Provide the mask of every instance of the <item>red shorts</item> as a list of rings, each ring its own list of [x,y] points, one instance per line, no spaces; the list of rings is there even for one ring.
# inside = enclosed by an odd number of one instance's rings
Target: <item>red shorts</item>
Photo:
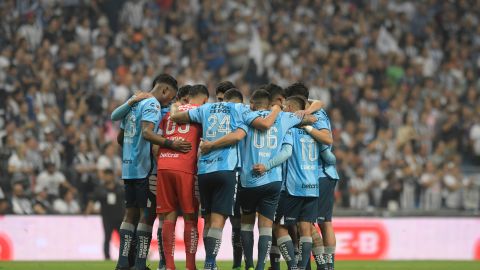
[[[179,171],[165,170],[158,170],[157,179],[157,188],[156,195],[157,205],[156,212],[160,214],[161,213],[175,212],[180,208],[183,213],[190,214],[198,212],[198,207],[199,205],[198,200],[195,196],[195,175]]]

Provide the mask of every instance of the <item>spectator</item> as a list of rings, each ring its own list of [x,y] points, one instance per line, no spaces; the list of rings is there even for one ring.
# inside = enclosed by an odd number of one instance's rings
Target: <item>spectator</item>
[[[16,150],[8,160],[8,171],[11,176],[12,174],[12,185],[17,183],[21,184],[28,189],[30,188],[30,181],[32,176],[34,172],[33,164],[27,160],[26,153],[27,155],[27,150],[26,145],[22,144],[16,148]]]
[[[33,209],[35,214],[45,215],[48,214],[53,214],[55,213],[52,205],[49,199],[49,196],[46,189],[43,189],[36,193],[35,197],[33,201]]]
[[[80,207],[78,203],[75,199],[74,196],[75,196],[73,191],[68,189],[67,189],[62,192],[62,193],[60,198],[55,199],[54,203],[53,204],[54,211],[60,214],[79,214],[80,212]]]
[[[15,214],[25,215],[32,214],[33,212],[32,203],[30,199],[25,195],[24,190],[22,184],[18,183],[17,183],[13,185],[12,192],[11,204],[12,206],[12,212]]]
[[[424,172],[421,174],[419,182],[422,188],[421,196],[422,198],[422,208],[427,211],[434,211],[440,209],[442,205],[442,181],[441,183],[442,174],[432,161],[430,161],[425,164]]]
[[[75,185],[78,189],[81,203],[86,204],[88,195],[94,190],[96,180],[96,176],[97,166],[95,160],[95,155],[90,150],[87,141],[82,140],[78,146],[78,151],[74,159],[73,164],[75,169],[76,175],[76,181]]]
[[[113,171],[108,169],[103,172],[105,178],[103,183],[95,188],[94,192],[89,194],[89,200],[85,212],[87,214],[91,214],[95,212],[94,202],[100,202],[101,207],[100,212],[102,219],[105,236],[103,246],[105,259],[110,259],[110,241],[113,230],[119,230],[123,215],[121,215],[124,211],[124,194],[123,187],[115,181]]]
[[[112,143],[108,143],[104,148],[103,154],[98,158],[97,165],[97,171],[99,178],[102,182],[105,178],[103,174],[104,170],[111,169],[114,173],[114,175],[116,179],[121,179],[121,165],[122,161],[121,160],[115,153],[116,153],[117,149],[116,145]]]
[[[38,193],[44,190],[47,190],[47,193],[50,199],[55,199],[59,197],[60,193],[60,187],[71,190],[72,192],[76,192],[76,190],[66,179],[63,173],[57,170],[54,163],[50,162],[46,162],[45,165],[46,170],[42,172],[38,175],[36,184],[35,188],[35,192]]]
[[[461,175],[459,169],[455,167],[454,163],[449,162],[444,165],[443,170],[444,175],[443,178],[443,183],[445,186],[445,206],[449,209],[454,209],[458,210],[461,206],[461,194],[462,182]]]
[[[369,199],[369,195],[371,183],[368,182],[365,177],[365,171],[363,167],[358,167],[356,170],[356,176],[350,180],[350,207],[354,209],[365,210],[370,204]]]
[[[6,197],[4,192],[0,186],[0,215],[4,215],[8,213],[10,206],[8,201]]]

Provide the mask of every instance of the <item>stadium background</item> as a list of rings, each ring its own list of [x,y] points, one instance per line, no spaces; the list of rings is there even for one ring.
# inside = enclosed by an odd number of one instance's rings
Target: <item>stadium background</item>
[[[119,124],[110,122],[110,112],[136,91],[150,89],[152,79],[159,71],[173,74],[181,85],[199,83],[208,85],[213,98],[216,83],[231,79],[247,98],[256,85],[272,82],[284,87],[296,81],[304,81],[310,88],[310,98],[325,101],[334,129],[334,144],[341,176],[336,197],[336,216],[347,216],[338,220],[339,259],[480,259],[480,78],[480,1],[396,1],[392,0],[310,1],[233,1],[159,0],[155,1],[95,0],[6,0],[0,3],[0,215],[0,258],[4,260],[65,260],[102,259],[102,232],[99,216],[86,216],[85,210],[89,195],[96,185],[102,185],[104,169],[112,169],[119,180],[121,161],[115,139]],[[65,188],[44,190],[63,178],[72,185]],[[228,243],[223,243],[225,257],[231,254]],[[52,166],[54,173],[47,173],[46,166]]]

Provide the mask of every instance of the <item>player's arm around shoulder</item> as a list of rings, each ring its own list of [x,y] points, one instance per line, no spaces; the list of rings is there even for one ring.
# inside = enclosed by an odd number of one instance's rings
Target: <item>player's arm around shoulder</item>
[[[317,129],[310,125],[307,125],[302,127],[308,134],[318,142],[327,145],[332,145],[333,143],[333,138],[331,132],[327,129]]]
[[[154,122],[142,121],[142,134],[143,138],[153,144],[158,145],[162,147],[169,148],[173,150],[185,153],[189,152],[191,150],[192,146],[190,142],[181,140],[171,140],[167,139],[160,135],[154,132]]]
[[[171,108],[170,109],[170,119],[175,122],[180,124],[184,124],[192,122],[201,122],[199,118],[201,118],[201,114],[200,111],[202,107],[202,110],[204,105],[203,105],[199,107],[191,107],[187,110],[180,110],[180,108],[179,108],[181,104],[177,102],[177,103],[172,104]]]
[[[263,118],[262,117],[258,117],[250,123],[250,127],[251,126],[256,129],[264,131],[267,130],[274,124],[276,119],[282,110],[281,110],[280,106],[276,105],[273,105],[270,113],[267,117]]]
[[[207,154],[215,150],[231,146],[231,145],[235,145],[243,139],[246,135],[246,131],[241,128],[239,128],[234,131],[214,141],[212,141],[202,140],[201,144],[200,145],[200,150],[201,154]]]

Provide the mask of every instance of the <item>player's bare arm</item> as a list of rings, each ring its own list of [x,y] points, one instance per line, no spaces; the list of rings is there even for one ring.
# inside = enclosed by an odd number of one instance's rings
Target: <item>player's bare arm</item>
[[[181,152],[186,153],[190,151],[192,147],[190,142],[186,141],[176,140],[171,140],[167,139],[162,136],[155,133],[154,130],[154,123],[143,121],[142,124],[142,135],[144,139],[154,144],[177,151]]]
[[[304,116],[300,124],[301,125],[310,125],[314,124],[317,120],[317,118],[315,116],[311,115],[304,115]]]
[[[170,113],[170,117],[174,122],[182,124],[190,123],[191,122],[190,119],[188,112],[188,111],[177,112],[171,111]]]
[[[117,139],[116,137],[117,143],[121,146],[123,146],[124,134],[124,129],[120,129],[120,130],[117,135]]]
[[[320,110],[324,107],[324,103],[322,101],[318,100],[315,100],[309,104],[311,105],[305,110],[306,114],[311,114],[315,113],[315,112]]]
[[[153,96],[149,93],[145,92],[138,92],[123,104],[119,106],[112,112],[111,116],[111,120],[114,121],[118,121],[124,118],[128,113],[133,105],[142,100],[152,97]]]
[[[240,141],[246,136],[246,132],[242,129],[238,129],[214,141],[210,141],[202,140],[202,142],[200,145],[200,150],[201,154],[207,154],[212,151],[218,149],[226,147],[237,144]]]
[[[333,139],[332,135],[330,131],[326,129],[322,129],[320,130],[316,129],[311,126],[306,126],[302,127],[307,133],[313,137],[316,141],[325,145],[332,145],[333,143]]]
[[[278,115],[281,111],[281,110],[280,106],[276,105],[275,104],[272,108],[271,112],[268,116],[264,118],[260,117],[257,118],[249,125],[256,129],[261,130],[268,130],[274,123]]]

